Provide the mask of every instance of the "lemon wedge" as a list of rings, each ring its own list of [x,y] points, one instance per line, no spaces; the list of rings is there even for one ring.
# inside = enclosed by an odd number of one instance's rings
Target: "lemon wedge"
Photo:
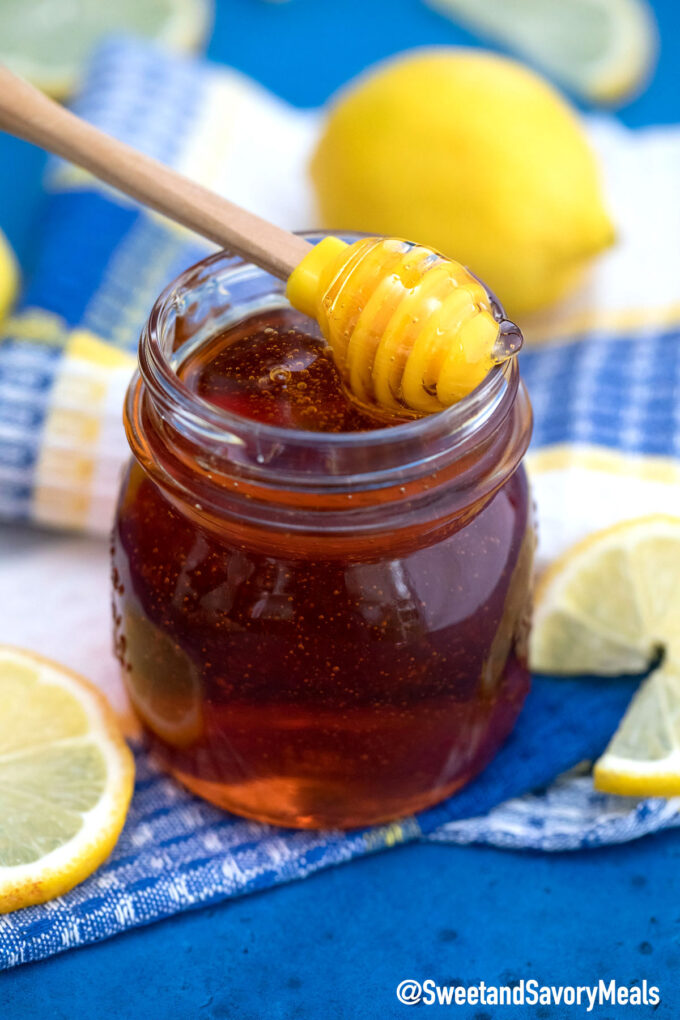
[[[17,292],[19,275],[15,256],[4,235],[0,231],[0,319],[8,313],[14,301]]]
[[[669,661],[651,674],[638,691],[606,752],[595,764],[594,779],[596,788],[606,792],[630,796],[680,796],[680,667]]]
[[[119,731],[115,717],[104,697],[86,681],[58,665],[27,652],[0,646],[0,914],[60,896],[91,874],[108,857],[123,827],[133,789],[134,767],[132,755]]]
[[[529,647],[532,669],[549,674],[587,674],[614,675],[642,673],[661,662],[641,684],[608,748],[594,767],[595,786],[603,791],[635,796],[664,796],[680,794],[680,518],[656,515],[622,523],[590,536],[563,555],[544,576],[536,593],[534,626]]]
[[[657,49],[657,28],[651,8],[645,0],[496,0],[427,0],[430,4],[500,43],[539,66],[570,90],[592,101],[605,104],[617,104],[628,98],[642,87],[653,66]]]
[[[0,4],[0,62],[52,95],[62,98],[68,95],[78,83],[83,68],[97,43],[107,35],[121,33],[144,37],[181,53],[197,50],[207,35],[212,19],[212,0],[115,0],[114,4],[101,0],[71,0],[67,3],[56,3],[52,0],[3,0]]]

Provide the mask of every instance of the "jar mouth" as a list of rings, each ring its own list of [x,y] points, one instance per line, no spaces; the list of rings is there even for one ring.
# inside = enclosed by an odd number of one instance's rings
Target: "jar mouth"
[[[250,419],[214,405],[188,388],[176,370],[186,356],[187,341],[181,342],[183,317],[192,316],[200,325],[192,337],[195,346],[251,313],[277,307],[290,307],[284,294],[285,284],[241,258],[221,250],[188,269],[161,293],[151,312],[140,342],[138,375],[131,382],[131,395],[142,385],[161,416],[212,447],[269,449],[286,449],[289,463],[323,449],[324,457],[314,459],[326,465],[335,482],[365,474],[375,474],[376,467],[404,467],[415,458],[422,466],[423,460],[446,451],[449,457],[482,441],[489,426],[496,427],[512,407],[520,383],[516,357],[494,367],[474,391],[447,409],[399,424],[358,432],[325,433],[290,429]],[[258,454],[251,466],[256,475],[259,464],[270,472],[269,458]],[[328,235],[325,231],[299,232],[313,243]],[[350,243],[363,235],[342,233],[342,238]],[[202,318],[201,302],[212,309],[206,318]],[[366,456],[366,451],[380,451],[380,457]],[[310,332],[319,335],[316,325],[310,322]],[[489,295],[495,306],[503,314],[493,294]],[[318,462],[312,468],[313,473],[320,471]]]

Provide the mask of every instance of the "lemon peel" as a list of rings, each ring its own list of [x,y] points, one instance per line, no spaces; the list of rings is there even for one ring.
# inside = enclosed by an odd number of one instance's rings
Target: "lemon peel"
[[[135,762],[121,734],[115,716],[103,695],[85,680],[57,664],[25,651],[0,645],[0,914],[42,902],[63,894],[90,875],[110,854],[124,825],[133,787]]]
[[[0,319],[7,315],[13,304],[18,290],[19,278],[18,266],[13,252],[5,236],[0,231]]]
[[[550,674],[621,675],[651,671],[638,690],[603,756],[594,765],[595,786],[603,791],[634,796],[664,796],[680,794],[680,518],[654,515],[622,523],[591,535],[564,554],[543,577],[536,593],[535,617],[530,646],[530,660],[533,670]]]
[[[213,7],[211,0],[116,0],[115,4],[96,0],[69,0],[68,4],[59,4],[49,0],[27,3],[23,0],[4,0],[0,6],[0,62],[56,98],[64,98],[70,94],[79,81],[84,67],[100,39],[113,33],[125,33],[144,37],[177,52],[192,52],[198,49],[206,37],[212,21]]]
[[[591,259],[614,242],[614,229],[605,207],[597,160],[577,115],[553,87],[533,71],[508,58],[478,50],[439,48],[413,51],[378,66],[342,91],[331,106],[309,168],[324,226],[334,230],[353,230],[409,239],[465,264],[498,294],[511,319],[552,303],[577,284]]]
[[[552,0],[521,0],[510,3],[505,0],[426,0],[430,5],[504,45],[536,64],[574,93],[592,101],[607,105],[620,104],[641,90],[654,65],[658,46],[658,32],[651,6],[643,0],[572,0],[559,4]]]

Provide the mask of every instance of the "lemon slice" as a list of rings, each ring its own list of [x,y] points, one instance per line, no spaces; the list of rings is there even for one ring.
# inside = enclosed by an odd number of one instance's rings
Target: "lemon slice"
[[[0,647],[0,914],[59,896],[90,875],[110,853],[123,826],[133,789],[134,767],[132,756],[120,733],[113,712],[102,695],[90,684],[56,664],[15,648]]]
[[[125,613],[124,631],[126,642],[124,656],[124,677],[129,697],[139,716],[149,729],[162,740],[174,747],[181,748],[188,747],[201,737],[204,729],[202,686],[198,670],[183,650],[172,641],[170,637],[143,615],[128,607]]]
[[[652,673],[639,689],[615,735],[604,754],[595,764],[594,773],[595,786],[602,791],[630,796],[674,796],[680,794],[680,666],[668,661]]]
[[[680,792],[680,519],[658,515],[623,523],[590,536],[563,555],[544,576],[536,594],[534,625],[529,648],[532,669],[549,674],[591,674],[614,675],[642,673],[661,658],[661,663],[642,684],[605,753],[595,766],[595,784],[601,790],[629,795],[663,796]]]
[[[4,235],[0,231],[0,319],[8,313],[14,301],[18,287],[18,271],[15,257]]]
[[[657,48],[657,31],[654,16],[646,0],[427,0],[431,5],[464,22],[538,65],[571,90],[593,101],[607,104],[620,102],[641,88],[653,66]]]
[[[192,51],[198,48],[206,37],[212,20],[212,0],[70,0],[66,3],[53,0],[3,0],[0,4],[0,61],[50,94],[62,98],[73,90],[94,47],[105,35],[121,33],[141,36],[180,52]]]

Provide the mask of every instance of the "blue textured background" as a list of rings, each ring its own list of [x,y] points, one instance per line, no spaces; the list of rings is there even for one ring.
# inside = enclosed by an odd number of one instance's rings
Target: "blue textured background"
[[[62,1018],[229,1018],[233,1020],[384,1017],[404,1015],[393,991],[401,978],[502,982],[534,976],[545,983],[591,984],[602,977],[627,983],[645,978],[661,987],[663,1001],[653,1016],[673,1020],[680,1016],[680,834],[664,834],[625,847],[559,856],[518,854],[473,848],[411,846],[314,876],[308,880],[178,918],[0,976],[0,1016],[5,1020],[48,1016]],[[292,102],[307,106],[321,102],[343,81],[376,59],[415,44],[475,41],[415,0],[294,0],[281,6],[257,0],[217,0],[218,14],[209,55],[243,69]],[[8,234],[29,268],[41,217],[39,182],[45,158],[33,148],[3,137],[0,141],[0,225]],[[680,121],[677,57],[671,46],[680,33],[680,11],[675,0],[656,0],[662,38],[662,59],[648,92],[619,113],[628,125]],[[530,1015],[545,1020],[579,1013],[548,1007],[528,1010],[458,1007],[455,1014],[477,1020]],[[604,1019],[653,1013],[606,1007],[591,1014]]]

